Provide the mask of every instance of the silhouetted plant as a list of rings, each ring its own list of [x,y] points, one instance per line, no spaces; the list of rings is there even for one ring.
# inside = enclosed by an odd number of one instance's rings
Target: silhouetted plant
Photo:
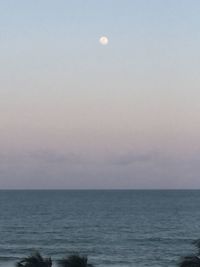
[[[193,242],[193,243],[196,247],[198,249],[198,253],[196,255],[194,254],[195,255],[190,255],[183,257],[179,264],[179,267],[200,267],[200,241],[199,239]]]
[[[43,258],[39,252],[35,252],[33,255],[26,257],[19,261],[16,265],[16,267],[50,267],[52,266],[52,262],[51,258]]]
[[[58,261],[58,265],[61,267],[93,267],[93,265],[88,263],[88,258],[84,256],[80,256],[79,254],[73,254],[69,256],[62,259]]]
[[[200,267],[200,258],[198,256],[194,256],[190,255],[192,256],[187,256],[183,257],[182,261],[180,262],[179,267]]]
[[[193,243],[197,249],[198,251],[198,255],[200,255],[200,239],[197,240],[196,239]]]

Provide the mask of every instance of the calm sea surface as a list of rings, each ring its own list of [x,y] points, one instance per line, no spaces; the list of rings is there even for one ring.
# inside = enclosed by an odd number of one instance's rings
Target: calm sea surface
[[[180,256],[194,251],[192,241],[200,238],[200,191],[95,191],[0,191],[0,266],[14,266],[14,262],[35,250],[39,250],[45,256],[51,256],[54,260],[59,259],[64,255],[73,252],[78,252],[88,256],[90,262],[97,266],[164,266],[168,267],[177,265]]]

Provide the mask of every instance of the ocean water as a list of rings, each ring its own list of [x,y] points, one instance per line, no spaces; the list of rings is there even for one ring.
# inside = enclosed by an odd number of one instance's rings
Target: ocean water
[[[73,252],[77,252],[88,256],[89,261],[96,266],[138,266],[164,266],[168,267],[177,265],[181,256],[195,251],[192,242],[200,237],[200,191],[136,191],[132,190],[112,191],[66,191],[0,191],[0,266],[14,266],[15,262],[21,258],[28,255],[35,250],[39,250],[44,256],[51,256],[55,261]]]

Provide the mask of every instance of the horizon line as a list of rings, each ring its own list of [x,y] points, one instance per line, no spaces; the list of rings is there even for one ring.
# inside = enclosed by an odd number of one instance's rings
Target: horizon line
[[[0,189],[0,191],[200,191],[200,188],[194,189],[196,188],[148,188],[140,188],[136,189],[132,188],[133,189],[127,188],[91,188],[93,189],[87,188],[78,189],[76,188],[69,189],[53,188],[55,189],[49,188],[7,188],[3,189]]]

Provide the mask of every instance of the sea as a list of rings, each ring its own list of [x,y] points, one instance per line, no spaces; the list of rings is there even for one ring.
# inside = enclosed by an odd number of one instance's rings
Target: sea
[[[73,253],[77,253],[88,257],[88,262],[98,267],[126,267],[130,266],[145,267],[168,267],[177,266],[182,256],[197,252],[192,242],[200,238],[200,191],[194,190],[79,190],[0,190],[0,266],[11,267],[22,258],[38,251],[45,257],[51,256],[55,267],[58,260]]]

